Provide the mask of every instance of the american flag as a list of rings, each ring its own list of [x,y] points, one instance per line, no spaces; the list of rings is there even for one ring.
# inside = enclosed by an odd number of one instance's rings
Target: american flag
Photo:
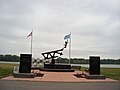
[[[27,37],[28,37],[32,36],[32,32],[33,33],[32,31]]]

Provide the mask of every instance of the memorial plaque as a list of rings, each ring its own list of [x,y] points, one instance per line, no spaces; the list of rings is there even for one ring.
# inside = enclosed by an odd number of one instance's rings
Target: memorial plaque
[[[90,56],[90,60],[89,65],[90,63],[89,70],[89,74],[92,75],[100,75],[100,57],[96,56]]]
[[[19,73],[31,73],[31,64],[32,58],[32,54],[21,54],[20,57],[20,64]]]

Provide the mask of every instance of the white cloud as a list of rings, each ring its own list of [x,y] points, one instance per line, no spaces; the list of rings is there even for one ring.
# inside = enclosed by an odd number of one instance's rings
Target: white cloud
[[[26,53],[30,52],[30,38],[25,37],[32,31],[33,28],[34,32],[34,40],[33,47],[34,57],[38,57],[42,58],[43,57],[39,54],[42,52],[61,48],[64,44],[63,37],[70,32],[72,33],[72,57],[83,57],[88,58],[89,55],[99,55],[104,58],[120,58],[120,44],[119,39],[120,37],[119,32],[120,34],[120,6],[120,1],[118,0],[34,0],[1,0],[0,3],[0,39],[1,43],[0,46],[0,50],[1,54],[5,54],[9,53],[14,54]],[[69,49],[67,48],[64,53],[64,57],[68,57],[67,50]]]

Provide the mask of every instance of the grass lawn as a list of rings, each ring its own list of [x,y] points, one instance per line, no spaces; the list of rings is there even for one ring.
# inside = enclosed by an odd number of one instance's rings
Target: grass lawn
[[[7,76],[12,75],[12,71],[14,66],[17,66],[17,64],[8,64],[0,63],[0,78],[6,77]]]
[[[101,75],[105,75],[108,79],[109,78],[117,80],[120,80],[120,68],[101,68]],[[78,71],[81,70],[83,71],[89,68],[82,67],[81,69],[80,69],[76,67],[77,68],[72,68]]]
[[[101,68],[101,74],[102,74],[108,77],[109,78],[117,80],[120,80],[120,68]]]

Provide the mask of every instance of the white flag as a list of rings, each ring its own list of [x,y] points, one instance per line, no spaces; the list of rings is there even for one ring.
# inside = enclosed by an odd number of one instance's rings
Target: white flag
[[[69,34],[65,36],[64,39],[65,40],[71,39],[70,38],[70,34]]]

